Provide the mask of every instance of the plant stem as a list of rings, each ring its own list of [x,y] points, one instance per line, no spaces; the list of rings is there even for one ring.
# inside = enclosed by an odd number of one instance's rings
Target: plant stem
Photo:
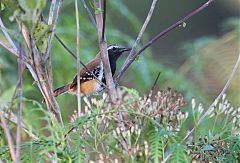
[[[138,45],[140,41],[147,26],[150,20],[151,20],[152,14],[155,8],[155,6],[157,2],[157,0],[153,0],[149,11],[144,23],[138,35],[136,41],[135,39],[134,45],[133,45],[129,55],[128,56],[125,62],[122,67],[121,66],[120,72],[124,70],[123,69],[128,63],[133,56],[136,52],[136,48]],[[121,77],[116,77],[117,81],[118,79],[119,78]]]
[[[95,17],[96,15],[96,20],[98,36],[99,45],[100,49],[100,53],[104,68],[104,73],[107,85],[107,90],[110,97],[112,103],[115,104],[117,103],[117,94],[114,82],[113,81],[112,74],[110,66],[109,58],[107,48],[106,37],[104,36],[102,36],[105,25],[102,25],[107,22],[104,22],[103,19],[102,14],[96,12]],[[101,9],[101,0],[95,0],[95,3],[96,7]],[[103,11],[104,13],[106,10],[106,8],[104,8]],[[106,3],[104,6],[106,7]],[[104,1],[105,3],[107,2],[105,1]]]
[[[4,131],[5,135],[7,139],[10,152],[11,157],[14,163],[16,163],[17,160],[16,157],[15,153],[13,140],[11,135],[10,132],[9,128],[6,121],[5,120],[5,119],[2,114],[0,114],[1,124],[2,127]],[[1,106],[0,109],[1,110],[2,110]]]
[[[81,99],[80,84],[80,56],[79,52],[80,46],[80,30],[79,17],[78,4],[77,0],[75,0],[75,8],[76,24],[76,31],[77,29],[76,33],[77,33],[76,39],[76,43],[77,59],[77,95],[78,111],[78,115],[80,118],[81,112]]]
[[[18,87],[18,100],[19,98],[18,105],[18,113],[17,124],[17,128],[16,145],[16,158],[17,162],[20,162],[20,153],[21,147],[20,149],[21,143],[21,134],[22,126],[21,122],[22,116],[22,100],[23,92],[22,88],[23,84],[23,61],[22,46],[20,43],[19,47],[19,51],[18,68],[18,75],[19,77],[18,82],[19,80]]]

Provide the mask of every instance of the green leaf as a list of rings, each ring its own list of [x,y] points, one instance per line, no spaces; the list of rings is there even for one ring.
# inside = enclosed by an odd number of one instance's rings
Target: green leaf
[[[45,53],[47,48],[48,41],[48,37],[50,34],[49,29],[50,31],[50,27],[47,24],[42,21],[38,21],[38,23],[36,25],[35,29],[33,33],[33,37],[39,50],[42,52],[40,53]]]
[[[164,155],[165,139],[164,134],[165,132],[161,130],[160,131],[153,129],[154,130],[150,131],[149,135],[149,139],[151,154],[151,158],[153,159],[154,163],[159,163],[161,158],[162,160]]]

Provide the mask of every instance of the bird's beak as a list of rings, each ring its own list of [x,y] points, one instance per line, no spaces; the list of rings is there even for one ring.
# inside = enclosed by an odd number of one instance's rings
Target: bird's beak
[[[132,49],[130,48],[123,47],[121,50],[122,53],[128,51],[130,51]]]

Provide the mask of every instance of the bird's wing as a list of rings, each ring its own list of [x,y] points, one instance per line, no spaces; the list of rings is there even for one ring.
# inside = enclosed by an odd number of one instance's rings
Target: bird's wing
[[[82,68],[80,71],[80,83],[86,82],[86,81],[94,79],[94,76],[92,74],[94,73],[98,78],[98,74],[100,70],[100,68],[101,58],[95,58],[95,59],[88,63],[86,66],[88,69],[88,71],[86,68]],[[72,82],[71,86],[73,86],[77,84],[77,74]]]

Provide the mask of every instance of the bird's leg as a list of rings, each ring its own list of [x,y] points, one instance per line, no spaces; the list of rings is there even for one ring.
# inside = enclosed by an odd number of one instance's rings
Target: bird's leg
[[[84,96],[83,99],[86,104],[90,109],[92,112],[92,106],[90,102],[87,97],[88,96]]]

